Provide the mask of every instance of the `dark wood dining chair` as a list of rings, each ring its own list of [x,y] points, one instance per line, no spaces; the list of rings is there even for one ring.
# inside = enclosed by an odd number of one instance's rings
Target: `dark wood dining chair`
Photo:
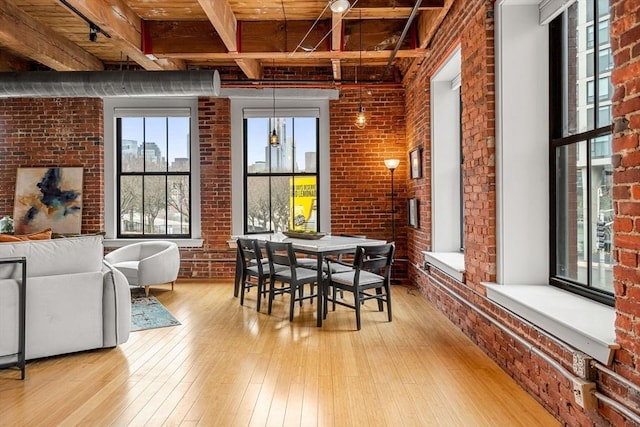
[[[240,305],[244,305],[245,292],[249,292],[251,288],[257,288],[257,297],[256,310],[260,312],[262,296],[267,296],[268,292],[266,284],[271,274],[270,264],[263,259],[261,250],[257,239],[237,238],[239,260],[241,269],[240,286]]]
[[[271,314],[274,296],[281,294],[289,294],[290,298],[289,303],[289,320],[292,321],[294,316],[295,302],[299,302],[301,306],[304,300],[308,299],[312,302],[314,298],[318,297],[321,286],[317,286],[317,271],[312,269],[302,267],[298,265],[296,255],[290,242],[266,242],[266,251],[270,266],[275,270],[270,278],[268,308],[268,313]],[[310,290],[309,294],[305,295],[304,290],[304,284],[310,284]],[[276,288],[275,282],[280,282],[284,285]],[[287,268],[277,269],[278,264]]]
[[[364,302],[370,299],[376,299],[378,306],[378,311],[383,311],[385,303],[387,307],[388,321],[392,321],[391,291],[390,280],[395,246],[394,243],[370,246],[358,246],[355,253],[352,271],[332,273],[332,268],[328,268],[328,286],[333,290],[324,300],[323,312],[326,316],[328,309],[327,302],[331,299],[334,311],[336,304],[355,309],[357,330],[361,330],[361,308]],[[337,300],[336,291],[344,291],[353,294],[353,304],[344,300]]]

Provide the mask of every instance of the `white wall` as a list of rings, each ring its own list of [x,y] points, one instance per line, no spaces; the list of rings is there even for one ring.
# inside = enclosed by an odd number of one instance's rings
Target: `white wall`
[[[496,7],[496,101],[497,105],[496,154],[498,228],[498,239],[497,282],[503,284],[537,284],[548,283],[549,273],[549,200],[552,196],[549,192],[549,134],[548,117],[549,93],[548,27],[539,25],[539,8],[537,4],[515,4],[505,1]]]
[[[432,252],[459,252],[461,247],[460,236],[460,179],[459,175],[460,163],[460,95],[459,82],[461,66],[461,60],[460,49],[457,49],[439,70],[434,75],[431,82],[431,114],[432,132],[431,157],[432,177]]]

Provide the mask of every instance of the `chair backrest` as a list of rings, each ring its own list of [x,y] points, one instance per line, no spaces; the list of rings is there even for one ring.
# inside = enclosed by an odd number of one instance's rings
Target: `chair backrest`
[[[241,259],[241,263],[246,267],[252,262],[250,261],[255,261],[255,265],[258,269],[259,273],[262,275],[263,273],[262,256],[260,247],[257,239],[237,238],[237,244],[238,248]]]
[[[395,247],[395,243],[388,243],[388,244],[368,246],[357,246],[354,261],[354,266],[358,275],[360,270],[378,273],[384,269],[384,276],[386,281],[390,279],[391,266],[393,262]]]
[[[266,244],[266,248],[267,256],[271,265],[283,265],[288,266],[294,268],[296,267],[296,257],[295,253],[293,249],[292,243],[288,242],[275,242],[268,241]]]

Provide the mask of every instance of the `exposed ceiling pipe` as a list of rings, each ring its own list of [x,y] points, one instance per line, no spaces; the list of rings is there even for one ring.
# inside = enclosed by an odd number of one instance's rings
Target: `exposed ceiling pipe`
[[[381,78],[382,81],[386,77],[387,73],[390,68],[395,57],[408,32],[414,18],[417,13],[419,8],[421,5],[422,0],[417,0],[414,6],[401,35],[389,59]]]
[[[161,71],[139,71],[123,70],[121,71],[86,72],[66,72],[44,71],[16,72],[0,72],[0,98],[13,97],[122,97],[145,96],[220,96],[220,79],[218,70]]]

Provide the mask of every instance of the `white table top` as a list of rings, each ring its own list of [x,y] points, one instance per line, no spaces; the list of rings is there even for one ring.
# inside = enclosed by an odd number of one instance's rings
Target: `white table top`
[[[234,237],[252,238],[264,241],[291,242],[296,250],[318,253],[328,252],[343,251],[354,249],[358,246],[366,246],[386,244],[386,241],[382,240],[360,238],[352,237],[327,235],[319,239],[308,239],[290,238],[281,233],[266,233],[264,234],[255,234],[243,236],[236,236]]]

